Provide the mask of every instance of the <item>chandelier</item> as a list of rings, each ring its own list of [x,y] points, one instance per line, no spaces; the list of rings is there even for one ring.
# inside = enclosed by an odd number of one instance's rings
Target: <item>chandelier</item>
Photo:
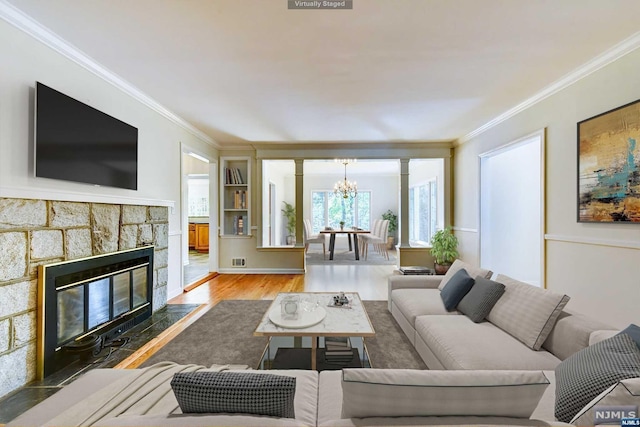
[[[334,193],[341,196],[346,199],[350,197],[355,198],[357,195],[357,184],[355,181],[353,182],[347,180],[346,170],[348,163],[354,163],[358,160],[354,159],[335,159],[335,162],[344,164],[344,170],[345,168],[344,177],[344,181],[338,181],[334,186]]]

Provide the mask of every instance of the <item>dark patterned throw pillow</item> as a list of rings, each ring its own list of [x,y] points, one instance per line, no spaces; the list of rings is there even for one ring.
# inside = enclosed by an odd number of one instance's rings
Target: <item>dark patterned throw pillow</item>
[[[462,299],[456,308],[476,323],[483,321],[489,313],[498,300],[505,293],[505,285],[479,276],[475,277],[475,283],[471,289]]]
[[[560,421],[570,423],[573,417],[586,405],[606,389],[621,380],[631,378],[640,377],[640,351],[630,336],[626,334],[619,334],[581,350],[567,358],[556,367],[556,389],[555,416]]]
[[[171,382],[171,386],[183,413],[239,413],[271,416],[285,418],[295,418],[294,402],[296,383],[296,378],[282,375],[235,372],[219,372],[202,371],[198,372],[180,373],[175,374]]]

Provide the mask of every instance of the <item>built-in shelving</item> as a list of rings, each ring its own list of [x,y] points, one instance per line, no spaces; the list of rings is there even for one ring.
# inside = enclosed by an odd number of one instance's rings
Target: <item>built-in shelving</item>
[[[251,177],[250,158],[246,157],[222,157],[221,162],[220,178],[221,188],[220,195],[221,199],[220,204],[221,208],[220,221],[220,232],[221,236],[233,236],[242,237],[250,235],[251,231],[250,206],[250,189]]]

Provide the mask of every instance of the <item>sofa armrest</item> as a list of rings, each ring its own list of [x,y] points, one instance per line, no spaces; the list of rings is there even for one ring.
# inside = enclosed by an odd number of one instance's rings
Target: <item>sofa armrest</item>
[[[410,288],[427,289],[437,289],[444,276],[430,275],[393,275],[388,278],[388,307],[391,312],[391,304],[392,300],[391,295],[393,290],[398,289]]]

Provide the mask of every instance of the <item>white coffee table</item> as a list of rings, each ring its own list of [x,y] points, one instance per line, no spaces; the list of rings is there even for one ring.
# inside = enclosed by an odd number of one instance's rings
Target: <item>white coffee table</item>
[[[253,335],[272,337],[282,336],[293,337],[311,337],[311,369],[316,370],[317,343],[319,337],[337,336],[342,337],[375,337],[375,331],[366,312],[358,293],[345,293],[350,302],[350,308],[328,307],[335,293],[279,293],[265,314],[255,330]],[[270,319],[269,313],[274,310],[280,310],[282,298],[289,295],[296,295],[300,297],[302,307],[316,305],[327,312],[322,320],[308,327],[285,327],[274,324]]]

